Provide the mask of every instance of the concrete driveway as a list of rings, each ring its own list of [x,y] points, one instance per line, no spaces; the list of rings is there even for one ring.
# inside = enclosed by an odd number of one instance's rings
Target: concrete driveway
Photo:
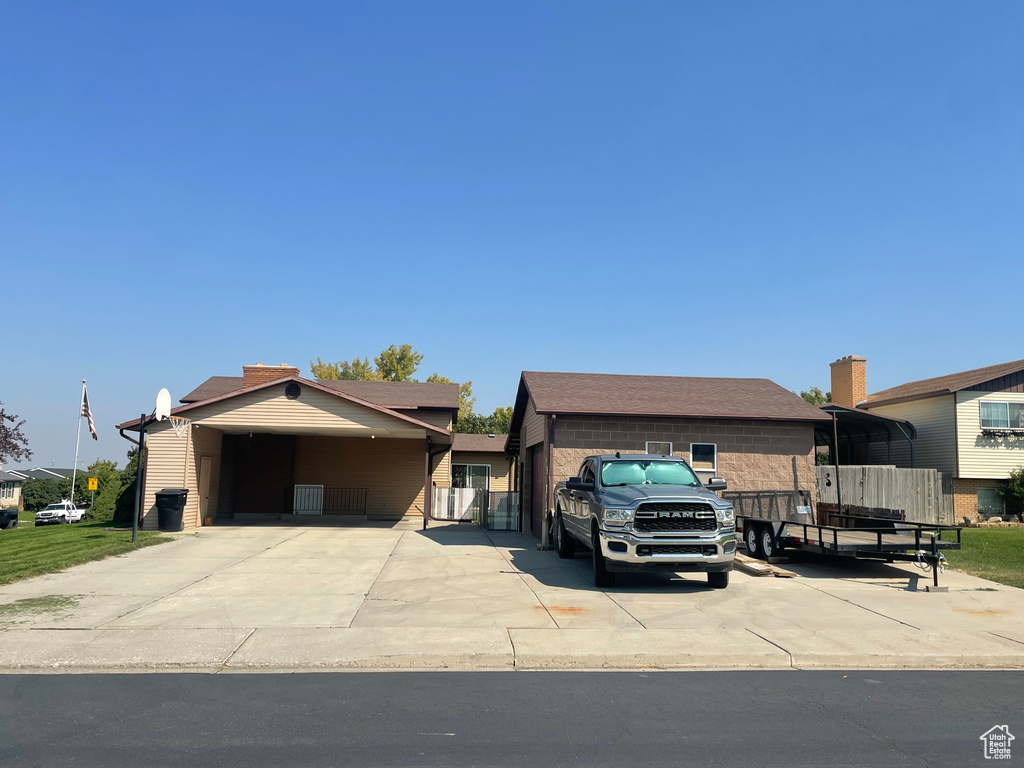
[[[735,572],[728,590],[710,590],[703,575],[621,575],[616,589],[594,588],[586,556],[563,562],[552,552],[536,551],[536,539],[516,534],[485,534],[474,526],[438,525],[424,532],[410,520],[395,527],[215,527],[157,546],[0,588],[0,669],[306,669],[355,667],[558,668],[1024,667],[1024,591],[948,571],[942,578],[950,593],[924,593],[929,577],[915,568],[858,563],[842,568],[811,561],[790,565],[797,578],[756,578]]]

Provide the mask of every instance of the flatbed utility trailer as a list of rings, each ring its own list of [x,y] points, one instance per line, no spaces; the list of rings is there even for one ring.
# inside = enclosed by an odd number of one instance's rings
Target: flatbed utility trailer
[[[786,549],[807,551],[826,556],[845,557],[893,562],[900,561],[924,563],[932,568],[934,586],[938,587],[938,574],[945,561],[942,550],[959,550],[961,546],[961,528],[956,526],[908,522],[884,518],[829,514],[827,526],[804,521],[809,515],[801,515],[804,519],[782,519],[756,515],[736,514],[736,524],[749,555],[766,560]]]

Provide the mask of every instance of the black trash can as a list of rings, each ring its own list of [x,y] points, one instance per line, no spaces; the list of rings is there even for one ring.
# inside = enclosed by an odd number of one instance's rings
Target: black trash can
[[[156,504],[158,512],[158,526],[160,531],[169,532],[183,531],[183,513],[189,489],[181,488],[166,488],[156,492]]]

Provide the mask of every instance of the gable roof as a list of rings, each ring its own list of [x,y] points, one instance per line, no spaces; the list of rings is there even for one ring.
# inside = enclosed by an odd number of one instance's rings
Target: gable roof
[[[861,408],[869,408],[893,403],[951,394],[963,390],[1000,378],[1024,372],[1024,359],[1010,362],[907,383],[869,395],[865,402],[857,406]]]
[[[522,372],[510,432],[517,432],[524,416],[527,399],[531,397],[538,412],[542,414],[614,415],[756,419],[800,421],[821,421],[826,418],[820,410],[790,391],[767,379],[655,376],[541,372]]]
[[[25,478],[19,475],[0,470],[0,482],[13,482],[20,483],[24,482]]]
[[[35,468],[12,468],[6,471],[25,479],[70,479],[75,471],[71,468],[52,468],[37,467]]]
[[[420,420],[406,414],[376,404],[326,386],[319,382],[304,379],[297,376],[288,376],[228,392],[220,395],[184,405],[171,409],[171,415],[179,415],[243,395],[286,384],[290,382],[296,382],[336,397],[388,415],[434,433],[447,436],[451,434],[450,430]],[[123,431],[138,431],[138,420],[133,419],[120,424],[116,428]],[[147,424],[154,422],[154,416],[152,413],[147,420]]]
[[[457,410],[459,406],[459,385],[455,383],[370,381],[356,380],[317,380],[319,384],[353,396],[365,401],[390,408],[439,408]],[[179,400],[182,404],[190,404],[222,396],[243,388],[243,376],[213,376]]]
[[[453,438],[452,450],[466,452],[491,452],[500,453],[505,451],[509,435],[499,434],[493,436],[485,434],[454,433]]]

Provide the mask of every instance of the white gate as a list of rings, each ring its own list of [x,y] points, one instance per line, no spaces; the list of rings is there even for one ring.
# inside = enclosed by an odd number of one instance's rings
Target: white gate
[[[293,510],[294,514],[317,515],[323,515],[323,509],[324,485],[297,485],[294,487]]]

